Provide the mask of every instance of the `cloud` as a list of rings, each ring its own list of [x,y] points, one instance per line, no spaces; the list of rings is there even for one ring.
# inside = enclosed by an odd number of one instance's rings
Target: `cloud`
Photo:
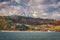
[[[49,12],[53,12],[58,10],[58,8],[51,7],[47,7],[49,8],[45,11]]]
[[[15,2],[20,3],[20,0],[15,0]]]
[[[0,0],[0,2],[7,2],[12,0]]]
[[[21,16],[37,17],[37,18],[53,18],[54,19],[54,17],[55,17],[55,19],[60,19],[59,17],[60,17],[59,15],[60,15],[60,0],[2,0],[0,1],[0,16],[21,15]],[[36,12],[37,12],[37,13]],[[55,16],[54,16],[55,15]],[[57,15],[58,15],[58,16]],[[56,18],[57,17],[57,18]]]
[[[38,16],[38,12],[34,11],[33,15],[32,13],[33,17],[37,18]]]
[[[0,15],[1,14],[0,16],[6,16],[14,15],[18,15],[18,13],[20,9],[20,7],[18,6],[9,6],[4,8],[3,7],[0,11]]]
[[[60,12],[58,11],[59,12],[55,11],[55,13],[54,11],[51,17],[52,18],[56,19],[56,18],[60,17]]]
[[[33,17],[37,18],[37,15],[36,14],[32,14],[33,16]]]

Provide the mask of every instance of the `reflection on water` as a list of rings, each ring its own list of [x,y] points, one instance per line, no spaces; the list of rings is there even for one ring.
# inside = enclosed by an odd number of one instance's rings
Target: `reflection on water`
[[[60,40],[60,33],[58,32],[0,32],[0,40]]]

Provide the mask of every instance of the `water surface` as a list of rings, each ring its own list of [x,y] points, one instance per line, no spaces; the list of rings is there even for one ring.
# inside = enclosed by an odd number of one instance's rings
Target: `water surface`
[[[0,32],[0,40],[60,40],[60,32]]]

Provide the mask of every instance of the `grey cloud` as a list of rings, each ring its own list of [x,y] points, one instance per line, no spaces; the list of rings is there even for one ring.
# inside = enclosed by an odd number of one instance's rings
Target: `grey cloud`
[[[7,2],[12,0],[0,0],[0,2]]]
[[[7,15],[7,14],[10,14],[8,15],[9,16],[9,15],[21,15],[21,16],[30,16],[30,17],[34,17],[32,14],[34,14],[35,11],[37,12],[37,17],[39,17],[39,18],[51,18],[51,16],[53,16],[52,14],[55,13],[56,14],[57,13],[58,14],[58,11],[60,11],[60,7],[59,7],[60,5],[58,5],[60,2],[58,4],[56,0],[11,0],[11,1],[9,1],[8,3],[5,4],[2,4],[0,5],[0,13],[2,16],[3,14]],[[4,9],[7,13],[4,13],[2,14],[2,11],[1,10]],[[45,12],[47,15],[44,15]],[[15,10],[13,11],[13,10]],[[26,14],[24,15],[24,14]],[[11,7],[12,6],[12,7]],[[15,7],[15,8],[14,7]],[[18,10],[19,9],[19,10]],[[4,12],[4,11],[3,12]],[[8,12],[7,11],[8,11]],[[56,12],[55,12],[56,11]],[[10,13],[9,13],[10,12]],[[52,18],[53,18],[53,17]]]

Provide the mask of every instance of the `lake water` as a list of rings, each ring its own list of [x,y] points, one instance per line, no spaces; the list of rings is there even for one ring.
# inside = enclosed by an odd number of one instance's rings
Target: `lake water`
[[[60,32],[0,32],[0,40],[60,40]]]

